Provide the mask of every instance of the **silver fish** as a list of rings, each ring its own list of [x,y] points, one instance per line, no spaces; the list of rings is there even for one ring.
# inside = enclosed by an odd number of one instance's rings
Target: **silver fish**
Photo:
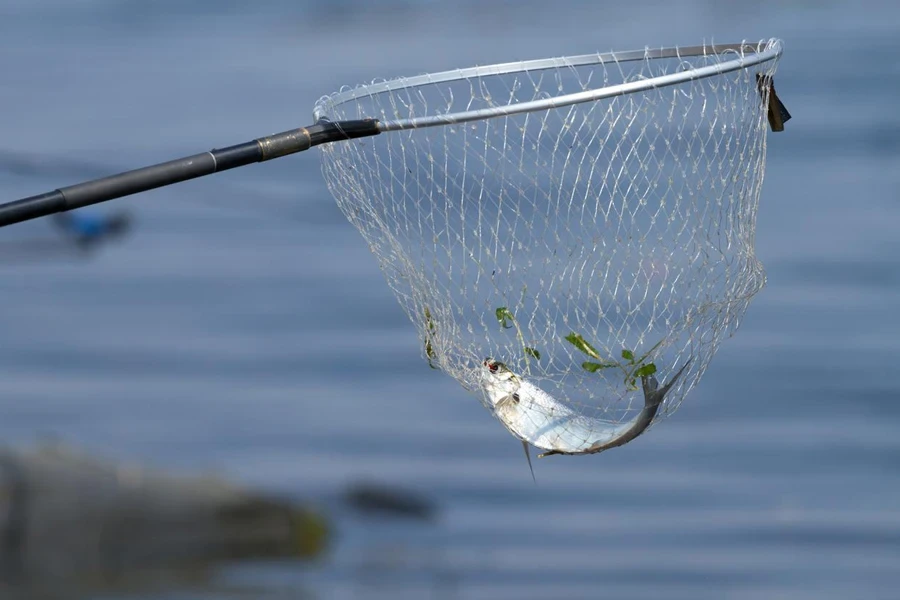
[[[524,443],[529,464],[528,443],[544,451],[539,458],[556,454],[571,455],[592,454],[623,445],[637,437],[651,424],[668,392],[689,365],[689,360],[661,389],[654,375],[641,377],[645,401],[643,409],[632,419],[622,424],[588,417],[579,414],[544,391],[514,373],[505,364],[488,357],[484,362],[485,372],[483,384],[495,413],[508,429]]]

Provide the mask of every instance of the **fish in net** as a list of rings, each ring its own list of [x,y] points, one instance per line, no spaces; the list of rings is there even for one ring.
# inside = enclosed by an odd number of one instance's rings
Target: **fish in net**
[[[384,123],[417,119],[429,125],[323,147],[323,173],[340,209],[364,237],[404,311],[418,331],[424,359],[476,395],[515,437],[550,454],[591,454],[626,443],[675,410],[701,378],[722,340],[735,332],[753,296],[765,285],[765,272],[754,252],[755,221],[765,165],[767,123],[775,97],[771,83],[780,53],[780,41],[772,40],[752,45],[601,54],[478,68],[378,83],[322,97],[314,116],[337,121],[373,117]],[[602,90],[611,92],[602,97],[570,104],[558,101]],[[743,64],[774,48],[779,50],[766,60]],[[459,114],[488,116],[465,120]]]

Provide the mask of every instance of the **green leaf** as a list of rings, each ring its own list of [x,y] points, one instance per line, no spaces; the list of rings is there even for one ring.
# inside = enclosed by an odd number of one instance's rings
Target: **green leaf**
[[[653,363],[648,363],[635,371],[634,374],[637,377],[644,377],[652,375],[657,372],[657,366]]]
[[[426,341],[425,348],[426,355],[429,367],[433,369],[437,369],[437,368],[432,361],[437,358],[437,356],[432,347],[430,340]]]
[[[614,368],[619,366],[615,364],[601,363],[588,362],[582,363],[582,368],[589,372],[595,372],[601,369]]]
[[[433,369],[438,369],[433,363],[432,360],[438,358],[433,348],[430,336],[436,333],[436,328],[429,309],[425,307],[424,313],[427,331],[425,338],[425,351],[429,366]]]
[[[435,325],[433,321],[432,316],[429,309],[426,306],[424,313],[425,318],[427,327],[430,332],[435,332]]]
[[[623,349],[621,355],[623,359],[630,361],[634,361],[634,355],[632,351],[625,349]]]
[[[590,356],[599,360],[600,356],[596,349],[589,344],[580,334],[572,333],[564,338],[582,352]]]
[[[541,359],[541,356],[539,351],[533,348],[529,347],[525,347],[524,349],[525,353],[539,360]]]
[[[508,329],[513,326],[507,323],[513,319],[512,313],[506,307],[500,307],[495,310],[496,317],[502,328]]]

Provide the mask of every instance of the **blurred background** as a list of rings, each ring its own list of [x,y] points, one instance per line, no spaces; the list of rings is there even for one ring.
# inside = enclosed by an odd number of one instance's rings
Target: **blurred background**
[[[414,333],[359,235],[343,218],[322,181],[317,151],[253,166],[80,211],[79,222],[37,221],[0,230],[0,448],[0,574],[0,598],[62,598],[587,598],[896,598],[900,592],[900,342],[900,111],[900,11],[892,2],[597,2],[366,0],[238,2],[225,0],[4,0],[0,5],[0,195],[4,202],[80,181],[309,124],[314,101],[344,85],[473,65],[589,52],[781,37],[786,49],[774,82],[793,117],[784,133],[769,135],[768,165],[758,219],[757,252],[768,273],[768,287],[755,298],[737,335],[724,343],[703,380],[675,415],[626,447],[595,456],[536,460],[534,485],[519,444],[456,382],[427,367]],[[222,550],[238,536],[210,527],[183,528],[233,502],[313,511],[317,519],[284,527],[314,544],[305,551]],[[186,477],[181,483],[123,476],[125,463]],[[43,497],[55,498],[42,510],[28,508],[32,534],[11,527],[16,511]],[[159,558],[150,577],[112,578],[143,563],[141,548]],[[231,522],[237,530],[258,532],[258,513],[241,509]],[[34,474],[28,503],[17,496],[16,481]],[[13,564],[23,536],[30,541],[27,568]],[[199,539],[193,555],[167,529]],[[211,492],[208,474],[240,490]]]

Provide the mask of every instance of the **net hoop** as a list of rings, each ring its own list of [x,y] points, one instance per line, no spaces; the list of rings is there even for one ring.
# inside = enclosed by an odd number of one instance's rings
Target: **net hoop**
[[[476,396],[513,436],[550,454],[592,454],[623,445],[675,410],[701,378],[723,340],[735,333],[752,298],[765,285],[765,272],[754,251],[756,214],[765,168],[767,118],[772,125],[773,79],[783,44],[774,38],[752,44],[709,45],[553,58],[462,69],[342,89],[318,100],[313,116],[336,124],[367,118],[388,134],[321,146],[323,175],[342,212],[365,238],[388,283],[418,333],[423,358]]]
[[[316,103],[313,113],[314,120],[329,120],[329,109],[358,98],[433,84],[470,78],[610,63],[619,63],[646,60],[716,56],[733,53],[736,58],[701,67],[692,67],[679,72],[553,97],[482,109],[404,119],[382,121],[377,125],[382,132],[449,125],[557,108],[661,88],[741,70],[780,58],[783,52],[783,42],[774,38],[754,44],[747,43],[664,48],[602,53],[514,62],[452,70],[406,78],[400,78],[344,90],[323,97]]]

